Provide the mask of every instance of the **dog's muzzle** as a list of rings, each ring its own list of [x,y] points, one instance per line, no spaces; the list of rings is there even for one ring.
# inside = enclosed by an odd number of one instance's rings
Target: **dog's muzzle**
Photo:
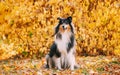
[[[62,27],[65,31],[67,28],[67,26],[63,25]]]

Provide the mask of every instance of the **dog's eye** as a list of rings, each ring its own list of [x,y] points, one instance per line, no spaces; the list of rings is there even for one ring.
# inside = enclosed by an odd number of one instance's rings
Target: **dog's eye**
[[[65,21],[66,24],[68,24],[68,21]]]
[[[63,20],[59,22],[62,24],[65,22]]]

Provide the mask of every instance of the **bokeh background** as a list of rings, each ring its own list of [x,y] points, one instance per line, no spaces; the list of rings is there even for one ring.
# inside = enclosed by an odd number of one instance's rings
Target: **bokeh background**
[[[120,56],[120,1],[118,0],[0,0],[0,60],[7,59],[13,57],[23,58],[30,57],[34,58],[39,57],[39,58],[45,56],[48,52],[50,47],[54,40],[54,37],[51,36],[54,34],[54,28],[57,24],[58,22],[57,17],[61,17],[65,18],[69,16],[72,16],[73,20],[73,24],[75,25],[75,29],[76,33],[75,34],[77,43],[76,50],[77,56],[82,56],[82,55],[86,56],[107,55],[111,55]]]

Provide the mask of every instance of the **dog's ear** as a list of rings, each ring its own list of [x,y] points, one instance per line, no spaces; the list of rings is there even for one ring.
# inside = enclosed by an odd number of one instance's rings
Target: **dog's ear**
[[[71,22],[72,22],[72,17],[70,16],[66,18]]]
[[[63,21],[63,19],[59,17],[56,19],[59,20],[59,24],[61,24]]]
[[[62,19],[59,17],[56,19],[60,21],[59,22],[57,26],[55,28],[55,32],[52,36],[52,37],[58,33],[60,24]]]
[[[60,21],[62,19],[59,17],[56,19]]]

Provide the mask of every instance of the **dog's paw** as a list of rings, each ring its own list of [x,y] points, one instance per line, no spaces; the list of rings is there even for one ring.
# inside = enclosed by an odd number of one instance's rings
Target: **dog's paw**
[[[60,67],[56,67],[54,68],[61,71],[64,70]]]
[[[59,71],[63,71],[63,69],[58,69]]]
[[[72,66],[74,65],[70,66],[70,70],[74,70],[74,66]]]
[[[49,68],[49,65],[47,64],[43,67],[48,68]]]

